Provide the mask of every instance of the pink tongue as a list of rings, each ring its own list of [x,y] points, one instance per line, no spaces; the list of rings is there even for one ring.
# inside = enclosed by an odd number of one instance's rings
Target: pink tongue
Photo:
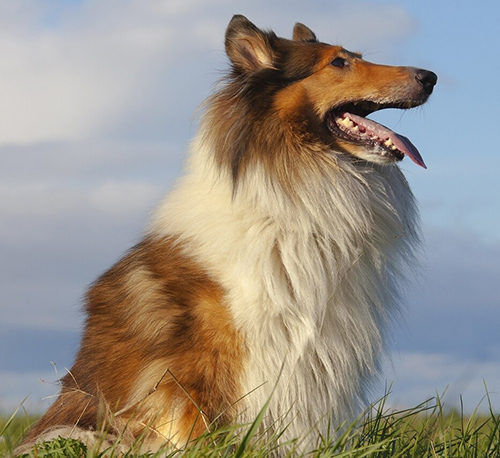
[[[409,139],[391,130],[384,126],[369,119],[346,112],[341,114],[341,116],[349,118],[354,123],[365,128],[367,134],[371,134],[380,138],[382,143],[388,139],[391,139],[395,147],[410,158],[414,162],[418,165],[426,169],[427,168],[417,148],[411,143]]]

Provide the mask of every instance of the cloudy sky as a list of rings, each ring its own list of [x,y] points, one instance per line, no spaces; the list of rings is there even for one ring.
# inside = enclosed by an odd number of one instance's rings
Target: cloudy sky
[[[320,39],[363,52],[368,61],[428,68],[439,74],[439,83],[429,104],[415,111],[376,114],[375,118],[411,138],[426,159],[427,171],[406,160],[402,165],[420,203],[426,244],[422,275],[408,294],[406,322],[398,325],[390,344],[393,359],[386,372],[387,383],[393,382],[392,404],[413,406],[436,393],[446,392],[445,402],[454,406],[461,396],[470,411],[480,403],[488,385],[495,408],[500,410],[500,197],[498,128],[500,99],[498,58],[500,3],[494,1],[355,1],[315,0],[304,1],[178,0],[20,0],[0,3],[0,411],[11,411],[29,394],[26,404],[30,412],[44,409],[50,401],[40,399],[58,391],[53,382],[72,362],[82,325],[81,298],[87,286],[141,236],[151,210],[182,172],[186,144],[196,131],[196,109],[227,67],[222,41],[226,25],[234,13],[243,13],[258,25],[288,37],[296,20],[311,26]]]

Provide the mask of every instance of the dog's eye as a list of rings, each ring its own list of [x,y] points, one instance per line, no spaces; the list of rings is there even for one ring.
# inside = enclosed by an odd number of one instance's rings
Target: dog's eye
[[[347,64],[347,60],[341,57],[337,57],[331,62],[331,66],[332,65],[339,68],[344,68]]]

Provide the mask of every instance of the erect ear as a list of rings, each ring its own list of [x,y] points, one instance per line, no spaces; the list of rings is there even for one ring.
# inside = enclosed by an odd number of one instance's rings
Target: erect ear
[[[293,30],[293,40],[303,42],[318,42],[317,38],[313,31],[308,28],[308,27],[301,23],[296,23]]]
[[[271,34],[263,32],[245,17],[241,15],[234,15],[227,28],[225,38],[225,44],[226,52],[235,69],[245,72],[252,72],[264,68],[273,68],[273,52],[269,40]]]

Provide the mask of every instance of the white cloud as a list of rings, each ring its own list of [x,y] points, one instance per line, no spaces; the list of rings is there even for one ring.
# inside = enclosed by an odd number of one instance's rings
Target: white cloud
[[[0,95],[2,102],[0,109],[0,143],[28,143],[52,140],[80,139],[101,133],[139,105],[141,97],[150,97],[151,79],[187,46],[186,41],[194,47],[211,43],[211,35],[196,36],[197,44],[193,45],[192,40],[179,40],[182,22],[169,10],[158,16],[157,2],[87,2],[80,8],[68,12],[59,26],[43,27],[44,11],[36,7],[38,28],[27,23],[17,11],[11,13],[11,19],[21,25],[18,31],[10,29],[0,31]],[[57,8],[49,3],[47,8]]]
[[[144,182],[123,181],[119,182],[115,181],[107,181],[92,189],[89,194],[89,201],[93,208],[101,212],[111,214],[115,217],[123,213],[127,214],[131,212],[137,213],[143,210],[160,195],[161,188]]]
[[[324,41],[345,39],[351,47],[379,51],[395,38],[407,35],[413,28],[412,21],[402,8],[389,5],[374,6],[367,3],[355,11],[338,3],[336,12],[326,19],[321,8],[294,4],[287,7],[287,16],[283,16],[283,5],[270,4],[259,1],[250,7],[243,1],[231,2],[222,0],[181,2],[170,0],[85,1],[71,8],[51,2],[42,5],[34,0],[24,0],[15,8],[2,6],[4,28],[0,28],[0,100],[0,144],[18,143],[25,144],[44,141],[82,139],[105,133],[147,106],[155,112],[155,97],[168,106],[169,97],[173,102],[182,86],[181,80],[176,81],[179,87],[162,87],[170,74],[174,74],[184,59],[190,59],[191,70],[199,73],[200,80],[205,77],[198,65],[202,60],[206,69],[205,53],[210,52],[212,64],[223,56],[213,52],[221,50],[225,25],[235,11],[254,13],[250,18],[262,26],[284,27],[283,34],[290,36],[294,20],[308,21],[319,30]],[[57,15],[57,21],[46,19]],[[186,100],[192,91],[186,90]]]
[[[500,285],[497,280],[500,276],[500,241],[489,241],[480,234],[470,231],[462,230],[451,227],[440,229],[433,227],[428,227],[426,231],[426,243],[428,248],[426,269],[428,273],[424,273],[418,293],[419,300],[431,311],[436,308],[436,304],[439,303],[439,310],[450,314],[465,313],[469,314],[472,319],[478,316],[478,312],[494,312],[498,310],[498,300],[500,293]]]
[[[62,142],[31,147],[5,148],[0,150],[3,166],[0,170],[0,245],[7,244],[20,247],[38,244],[53,245],[53,249],[69,236],[79,241],[89,236],[89,231],[80,232],[93,221],[115,228],[117,224],[126,225],[142,217],[142,226],[146,223],[147,214],[171,184],[175,176],[179,174],[184,157],[181,148],[176,150],[164,144],[92,142],[66,143]]]
[[[439,395],[445,405],[450,408],[460,406],[460,397],[462,397],[466,411],[471,412],[477,407],[482,411],[488,410],[489,406],[485,396],[488,389],[494,411],[500,410],[500,393],[498,389],[500,385],[500,366],[497,360],[480,360],[468,358],[462,358],[458,355],[449,353],[403,352],[392,356],[392,365],[387,365],[385,376],[388,381],[393,383],[389,403],[394,406],[401,407],[414,407],[429,398]]]

